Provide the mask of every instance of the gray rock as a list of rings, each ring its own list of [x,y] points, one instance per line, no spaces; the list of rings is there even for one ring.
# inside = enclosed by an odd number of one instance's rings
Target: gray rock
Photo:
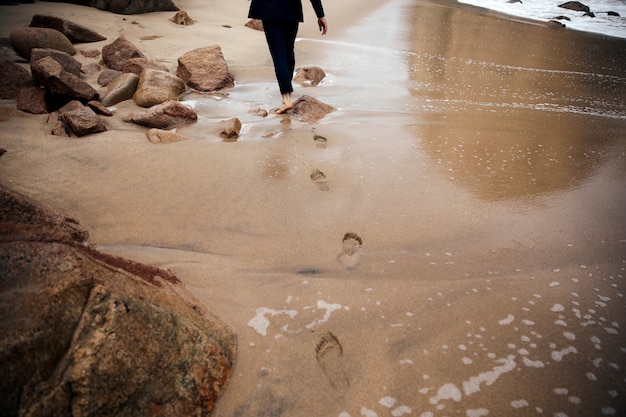
[[[174,74],[162,71],[150,69],[146,69],[140,74],[138,85],[133,98],[134,102],[141,107],[150,107],[164,102],[170,100],[178,100],[181,95],[185,92],[186,88],[185,82]]]
[[[21,55],[29,59],[32,48],[46,48],[53,49],[65,52],[71,55],[75,55],[76,51],[67,37],[57,30],[46,28],[36,28],[28,27],[15,29],[10,33],[10,42],[12,47]]]
[[[187,107],[176,101],[171,100],[152,107],[144,111],[136,112],[130,114],[122,120],[129,122],[152,128],[165,129],[169,129],[180,125],[192,123],[197,120],[197,114],[191,108]]]
[[[119,76],[107,84],[106,92],[103,95],[101,101],[106,107],[111,106],[123,101],[131,99],[135,93],[138,84],[139,78],[138,76],[132,73],[126,73]]]
[[[234,79],[230,73],[226,62],[219,45],[211,45],[213,46],[195,49],[186,53],[178,59],[177,75],[187,83],[191,88],[201,91],[208,92],[234,86]]]
[[[122,73],[123,72],[119,71],[107,68],[102,71],[97,80],[98,84],[102,86],[106,86],[110,82],[119,77]]]

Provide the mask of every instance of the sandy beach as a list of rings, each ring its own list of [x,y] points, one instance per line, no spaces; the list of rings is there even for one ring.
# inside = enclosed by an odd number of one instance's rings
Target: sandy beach
[[[122,116],[138,108],[129,100],[112,108],[116,117],[106,119],[107,132],[78,139],[48,136],[43,115],[14,116],[0,123],[0,183],[77,219],[90,233],[89,241],[96,249],[173,271],[195,296],[233,328],[239,339],[239,354],[230,385],[218,403],[214,416],[575,416],[626,415],[626,305],[624,298],[626,251],[626,41],[503,16],[450,1],[370,0],[325,3],[330,33],[322,38],[307,0],[297,46],[297,66],[320,65],[328,75],[318,87],[295,86],[294,98],[307,94],[337,109],[316,124],[306,123],[289,114],[260,117],[248,111],[259,107],[270,111],[281,103],[263,33],[245,27],[249,1],[178,0],[176,4],[198,22],[185,28],[168,21],[174,12],[124,16],[67,4],[39,2],[17,6],[0,6],[0,37],[7,38],[13,28],[27,26],[34,13],[50,14],[80,23],[108,37],[107,41],[76,45],[78,50],[98,49],[122,35],[174,73],[179,55],[195,48],[219,43],[236,82],[235,87],[210,94],[190,93],[181,101],[197,110],[199,122],[176,130],[190,140],[157,146],[145,139],[145,128],[122,122]],[[236,117],[243,121],[242,135],[236,143],[223,142],[212,130],[215,122]],[[310,179],[316,169],[326,176],[323,182]],[[79,54],[75,57],[85,64],[99,61]],[[15,101],[1,100],[0,106],[15,108]],[[98,74],[83,77],[95,87]]]

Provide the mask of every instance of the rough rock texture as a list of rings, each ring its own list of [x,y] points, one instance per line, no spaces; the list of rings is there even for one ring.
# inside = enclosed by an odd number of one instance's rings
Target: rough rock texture
[[[264,31],[262,20],[258,19],[250,19],[245,25],[245,26],[255,30],[262,31]]]
[[[103,46],[102,51],[102,57],[106,65],[110,68],[115,70],[122,71],[127,61],[132,58],[145,58],[145,55],[134,45],[124,37],[119,37],[111,43]]]
[[[48,106],[45,99],[46,91],[39,87],[31,86],[33,87],[25,87],[21,89],[16,102],[16,108],[21,111],[34,114],[43,114],[48,113]]]
[[[236,339],[229,327],[196,302],[175,277],[167,271],[97,252],[84,244],[87,234],[74,220],[54,213],[18,195],[0,188],[0,341],[0,416],[44,416],[66,417],[75,416],[209,416],[229,377],[236,352]]]
[[[131,99],[135,92],[138,84],[139,78],[138,76],[132,73],[126,73],[119,76],[112,81],[108,83],[106,91],[103,95],[101,102],[106,106],[112,106],[122,101]]]
[[[186,11],[180,10],[169,20],[179,25],[187,26],[189,25],[193,25],[195,22],[188,14]]]
[[[98,77],[97,81],[100,86],[106,86],[112,81],[119,77],[122,73],[121,71],[110,69],[106,68],[108,69],[103,70],[99,76]]]
[[[92,100],[94,101],[90,101],[86,104],[97,114],[102,115],[109,117],[113,115],[113,113],[105,106],[100,102],[98,101]]]
[[[232,118],[232,119],[221,121],[222,128],[220,134],[224,141],[236,141],[239,137],[242,125],[240,120],[237,118]]]
[[[30,63],[34,62],[46,57],[49,56],[59,63],[64,70],[74,75],[79,77],[81,74],[81,66],[82,64],[70,55],[64,52],[52,49],[46,48],[35,48],[31,50]]]
[[[305,85],[309,85],[316,86],[326,77],[326,74],[322,68],[315,66],[309,67],[302,67],[297,69],[294,78],[294,82]]]
[[[14,62],[0,58],[0,99],[15,99],[17,98],[22,87],[34,86],[34,82],[30,73],[19,65]]]
[[[145,107],[150,107],[164,102],[170,100],[178,100],[181,95],[185,92],[186,88],[185,82],[175,75],[167,72],[157,70],[147,69],[141,73],[137,87],[133,99],[138,106]]]
[[[190,51],[186,53],[178,59],[177,75],[187,83],[192,88],[201,91],[208,92],[234,86],[234,79],[229,72],[228,67],[219,45],[213,45],[208,47],[200,48]]]
[[[64,34],[72,43],[95,42],[106,40],[107,38],[87,28],[70,21],[60,18],[48,15],[35,14],[32,19],[30,25],[32,27],[38,27],[54,29]]]
[[[293,104],[294,106],[292,112],[300,117],[304,121],[310,123],[314,123],[318,121],[329,113],[335,110],[332,106],[323,103],[316,99],[306,95],[296,100]]]
[[[57,30],[46,28],[38,28],[28,27],[15,29],[11,32],[10,37],[11,46],[21,55],[29,59],[32,48],[46,48],[53,49],[65,52],[71,55],[75,55],[76,51],[67,37]]]
[[[156,61],[146,58],[131,58],[123,65],[122,72],[126,73],[130,72],[140,76],[143,70],[148,69],[161,70],[159,71],[169,72],[166,66]]]
[[[151,143],[156,144],[166,144],[178,142],[186,140],[186,138],[174,132],[160,129],[153,128],[146,131],[146,136]]]
[[[31,63],[31,71],[35,80],[41,85],[51,92],[55,94],[86,101],[97,100],[99,96],[98,92],[86,82],[74,75],[64,70],[60,64],[52,57],[48,56]]]
[[[61,110],[60,113],[62,119],[76,136],[81,137],[89,134],[103,132],[107,130],[106,126],[100,118],[90,107],[81,105],[80,107],[72,110]]]
[[[192,123],[197,120],[197,114],[191,108],[187,107],[176,101],[170,100],[152,107],[145,111],[135,112],[130,114],[124,118],[124,122],[130,122],[152,128],[165,129],[169,129],[180,125]]]
[[[47,121],[48,128],[50,129],[49,134],[51,135],[65,137],[69,137],[69,133],[65,124],[61,118],[58,111],[54,111],[49,114]]]
[[[177,11],[178,9],[175,5],[172,0],[88,0],[49,0],[47,1],[59,2],[63,2],[93,7],[95,7],[101,10],[110,11],[114,13],[127,15],[134,14],[138,14],[161,11]]]

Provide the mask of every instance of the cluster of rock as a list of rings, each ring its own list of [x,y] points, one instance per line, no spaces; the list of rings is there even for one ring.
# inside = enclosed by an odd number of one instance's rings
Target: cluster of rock
[[[595,13],[591,11],[590,7],[578,1],[568,1],[557,6],[561,8],[575,11],[582,12],[582,16],[591,17],[591,18],[595,17],[596,13],[600,14],[601,13],[607,14],[609,16],[620,17],[619,13],[612,11],[595,12]],[[553,24],[557,27],[562,27],[563,29],[566,25],[561,22],[563,21],[568,21],[572,20],[569,17],[560,15],[562,16],[557,16],[550,20],[549,19],[549,23]],[[508,0],[507,3],[522,3],[522,0]]]
[[[101,117],[112,117],[112,113],[108,108],[126,100],[132,100],[136,105],[145,109],[127,115],[123,121],[148,127],[147,138],[154,143],[168,143],[184,139],[171,132],[160,132],[153,129],[166,130],[196,121],[198,117],[194,110],[181,104],[179,100],[189,91],[212,92],[234,86],[234,81],[219,45],[197,48],[179,56],[175,75],[162,64],[146,56],[136,46],[123,36],[103,46],[101,50],[81,51],[84,56],[101,58],[101,62],[84,65],[74,58],[76,54],[75,43],[103,41],[105,37],[75,23],[54,16],[34,15],[30,27],[16,29],[11,32],[10,39],[13,50],[30,63],[30,72],[12,60],[0,58],[0,98],[16,99],[16,109],[35,114],[49,113],[50,134],[62,136],[83,136],[108,130]],[[334,109],[306,95],[295,103],[294,113],[309,122],[315,122]],[[295,81],[307,85],[317,85],[326,75],[319,67],[298,68]],[[237,118],[232,118],[220,134],[226,140],[237,140],[242,124]],[[178,24],[192,24],[193,20],[183,11],[179,11],[171,20]],[[83,74],[97,74],[98,90],[84,80]]]
[[[47,0],[53,2],[61,2],[74,4],[98,8],[98,9],[124,15],[138,14],[161,11],[175,11],[179,8],[174,4],[172,0],[88,0]],[[34,3],[34,0],[1,0],[0,4]]]
[[[85,244],[88,234],[75,220],[61,215],[18,194],[0,188],[0,337],[0,416],[146,416],[209,416],[229,379],[237,350],[236,337],[228,326],[195,301],[175,276],[168,271],[98,252]]]

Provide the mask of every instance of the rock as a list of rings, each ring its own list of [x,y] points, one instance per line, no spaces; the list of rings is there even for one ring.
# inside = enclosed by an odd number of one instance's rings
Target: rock
[[[322,68],[315,66],[309,67],[302,67],[297,69],[294,79],[294,82],[301,84],[308,84],[314,86],[316,86],[325,78],[326,74]]]
[[[70,55],[64,52],[53,49],[45,48],[33,48],[31,51],[30,63],[34,62],[46,57],[49,56],[59,63],[64,70],[76,76],[81,76],[81,66],[82,64]]]
[[[549,27],[556,29],[561,29],[566,27],[566,25],[561,22],[557,20],[550,20],[549,22],[548,20]]]
[[[264,31],[262,20],[258,19],[250,19],[245,25],[245,26],[255,30],[262,31]]]
[[[65,123],[66,127],[79,137],[92,133],[99,133],[107,130],[105,125],[92,108],[85,106],[80,102],[75,100],[62,107],[59,111],[59,118]]]
[[[106,40],[107,38],[87,28],[70,21],[57,17],[46,15],[35,14],[32,18],[30,25],[32,27],[49,28],[57,30],[66,36],[72,43],[95,42]]]
[[[146,58],[132,58],[127,61],[122,69],[122,72],[126,73],[130,72],[140,76],[143,70],[148,69],[157,70],[166,72],[170,72],[169,71],[166,66],[156,61]]]
[[[106,69],[102,71],[97,80],[98,84],[102,86],[106,86],[110,82],[115,79],[119,77],[122,73],[123,72],[111,69]]]
[[[15,99],[18,97],[20,90],[24,87],[34,86],[35,84],[32,76],[29,71],[14,62],[2,59],[0,59],[0,99]]]
[[[46,93],[45,89],[33,86],[31,87],[24,87],[21,89],[16,102],[16,107],[18,110],[34,114],[43,114],[48,113],[48,106],[45,99]]]
[[[12,48],[8,46],[0,46],[0,60],[5,60],[13,62],[22,63],[27,63],[30,62],[20,55]]]
[[[103,115],[109,117],[113,115],[113,113],[99,101],[88,101],[87,106],[91,108],[95,113],[99,115]]]
[[[76,136],[81,137],[89,134],[103,132],[107,130],[105,124],[91,108],[86,106],[81,106],[80,108],[69,110],[61,110],[60,113],[62,119]]]
[[[86,101],[94,100],[98,100],[98,92],[87,83],[78,77],[64,70],[58,62],[49,56],[32,63],[31,64],[31,71],[35,80],[41,85],[50,91],[55,94]]]
[[[609,11],[605,13],[609,16],[616,17],[621,17],[621,15],[617,12],[611,11]]]
[[[228,142],[232,142],[236,141],[239,137],[242,125],[240,120],[238,118],[234,118],[220,122],[223,126],[219,136]]]
[[[179,10],[172,0],[135,0],[131,1],[127,0],[91,0],[92,5],[101,10],[106,10],[114,13],[128,15],[139,14],[162,11],[175,11]]]
[[[181,95],[185,92],[186,88],[185,82],[177,76],[167,72],[157,70],[147,69],[142,72],[140,76],[137,88],[133,97],[134,102],[141,107],[150,107],[159,104],[169,100],[178,100]]]
[[[119,76],[115,79],[107,84],[107,88],[101,100],[102,104],[108,107],[123,101],[131,99],[135,93],[138,84],[139,78],[138,76],[132,73],[126,73]]]
[[[208,92],[234,86],[234,80],[232,76],[229,72],[228,67],[219,45],[212,45],[212,46],[196,49],[186,53],[178,59],[177,75],[187,83],[190,87],[200,91]]]
[[[176,101],[170,100],[150,108],[145,111],[135,112],[130,114],[122,120],[126,122],[130,122],[151,128],[168,129],[181,125],[195,122],[197,119],[197,114],[191,108],[187,107]]]
[[[309,123],[315,123],[329,113],[335,110],[332,106],[323,103],[316,99],[306,95],[296,100],[293,104],[294,105],[292,112],[300,117],[300,119]]]
[[[57,111],[50,113],[48,118],[47,123],[50,128],[50,134],[52,135],[64,137],[69,137],[69,133],[65,124]]]
[[[169,20],[179,25],[184,25],[182,26],[192,25],[196,22],[190,17],[189,16],[186,11],[180,10]]]
[[[101,51],[97,49],[91,49],[89,50],[80,50],[80,54],[87,58],[96,58],[100,56],[101,55]]]
[[[260,108],[256,108],[249,110],[249,113],[256,115],[260,117],[264,118],[268,116],[268,111],[264,109]]]
[[[0,191],[0,268],[3,272],[0,278],[0,373],[0,409],[3,416],[78,416],[210,416],[229,379],[237,350],[236,337],[227,325],[196,301],[176,277],[168,271],[98,252],[83,243],[86,232],[72,219],[64,217],[5,190]]]
[[[558,7],[576,11],[580,11],[589,13],[591,9],[587,6],[577,1],[568,1],[568,2],[558,5]]]
[[[102,47],[102,56],[104,61],[109,68],[116,70],[121,71],[128,60],[132,58],[145,58],[145,55],[136,47],[132,43],[122,36],[117,38],[116,40]]]
[[[90,64],[85,64],[81,65],[81,73],[88,74],[86,75],[91,75],[95,74],[101,70],[101,68],[98,64],[94,63],[88,63]]]
[[[30,27],[14,29],[10,35],[10,42],[12,47],[21,55],[29,59],[32,48],[46,48],[53,49],[65,52],[71,55],[75,55],[76,51],[70,41],[60,32],[56,30],[47,28],[33,28]]]
[[[149,141],[154,144],[168,144],[186,140],[188,139],[174,132],[166,130],[151,128],[145,133]]]

